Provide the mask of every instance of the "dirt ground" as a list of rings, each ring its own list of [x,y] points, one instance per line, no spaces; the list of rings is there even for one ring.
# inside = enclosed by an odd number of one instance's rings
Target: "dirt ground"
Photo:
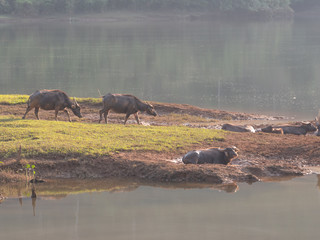
[[[109,178],[113,177],[130,178],[158,182],[182,182],[193,183],[197,182],[217,184],[264,181],[277,180],[285,176],[285,178],[320,172],[320,138],[311,134],[304,136],[274,134],[257,131],[256,133],[244,132],[246,133],[226,132],[224,141],[211,145],[201,144],[192,146],[189,150],[200,149],[211,147],[222,147],[235,146],[240,150],[238,158],[228,165],[209,164],[197,165],[185,165],[180,161],[185,152],[178,152],[160,153],[140,151],[127,151],[100,158],[82,160],[76,159],[35,159],[27,161],[36,163],[38,176],[42,179],[61,178],[78,178],[82,179],[93,178]],[[250,124],[257,130],[264,126],[288,122],[284,117],[274,117],[250,114],[230,112],[201,108],[189,105],[164,103],[158,103],[152,102],[159,115],[156,117],[140,114],[140,118],[143,125],[157,125],[161,126],[172,125],[183,125],[196,128],[220,129],[222,124],[227,123],[238,125]],[[16,174],[21,168],[21,164],[15,159],[6,159],[0,169],[0,183],[24,180],[23,174]],[[81,103],[83,118],[79,119],[72,115],[72,120],[97,124],[99,119],[98,112],[102,104]],[[6,115],[23,116],[27,105],[8,105],[0,104],[0,115]],[[109,113],[109,124],[123,122],[124,115]],[[54,112],[40,110],[39,115],[41,119],[54,119]],[[64,113],[60,113],[57,118],[62,121],[68,120]],[[132,115],[126,124],[136,124]],[[26,118],[35,119],[34,113],[30,112]]]

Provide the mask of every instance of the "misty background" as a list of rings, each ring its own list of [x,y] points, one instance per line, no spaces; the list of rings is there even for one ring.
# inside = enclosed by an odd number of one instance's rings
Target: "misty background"
[[[295,12],[304,11],[320,6],[319,1],[315,0],[195,0],[111,0],[0,0],[0,14],[7,14],[23,16],[34,16],[56,14],[98,13],[121,10],[138,11],[162,11],[166,10],[195,11],[203,11],[216,14],[225,14],[229,17],[236,15],[249,15],[266,18],[279,17],[286,17],[290,16]]]
[[[129,93],[149,101],[185,103],[208,108],[286,116],[307,120],[313,119],[318,114],[320,93],[320,54],[319,1],[311,0],[199,0],[56,0],[0,0],[0,73],[0,94],[30,94],[39,89],[60,89],[75,97],[99,97],[98,88],[102,94],[111,93]]]

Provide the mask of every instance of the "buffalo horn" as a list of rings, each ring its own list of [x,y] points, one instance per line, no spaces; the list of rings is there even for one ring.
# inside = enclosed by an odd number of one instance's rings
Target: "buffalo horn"
[[[74,100],[74,102],[77,106],[78,104],[75,97],[73,98]]]
[[[235,151],[238,152],[240,150],[236,147],[234,146],[230,147]]]

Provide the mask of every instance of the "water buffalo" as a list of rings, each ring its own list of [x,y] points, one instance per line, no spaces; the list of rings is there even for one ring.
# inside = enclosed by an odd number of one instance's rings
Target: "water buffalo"
[[[252,126],[249,125],[247,126],[239,126],[233,125],[226,123],[228,124],[223,124],[222,127],[223,130],[238,132],[253,132],[254,134],[255,130]]]
[[[320,126],[317,122],[317,129],[314,133],[315,136],[320,136]]]
[[[55,120],[57,120],[57,116],[59,111],[63,110],[67,115],[68,119],[71,123],[71,119],[68,112],[67,108],[71,109],[74,114],[80,118],[82,118],[82,116],[80,112],[80,107],[74,98],[73,102],[70,99],[65,92],[64,92],[60,90],[38,90],[31,94],[28,100],[27,105],[28,105],[25,113],[22,119],[26,119],[25,118],[28,112],[34,108],[35,108],[35,114],[37,119],[39,120],[39,116],[38,115],[39,109],[48,110],[55,110]]]
[[[319,110],[318,115],[315,119],[316,128],[317,128],[316,132],[313,134],[316,136],[320,136],[320,112]]]
[[[291,125],[285,126],[279,126],[275,128],[280,128],[282,129],[284,134],[304,135],[305,135],[309,132],[314,132],[318,129],[311,123],[303,123],[299,126],[289,126]]]
[[[261,129],[262,132],[270,133],[283,134],[284,134],[283,129],[281,128],[277,128],[270,126],[266,127]]]
[[[126,94],[110,94],[110,93],[104,96],[103,97],[103,109],[99,111],[100,115],[99,123],[101,122],[102,118],[102,114],[104,114],[105,122],[106,123],[108,122],[107,117],[110,110],[111,110],[117,113],[124,113],[126,114],[124,124],[126,124],[127,120],[131,114],[134,114],[136,120],[139,125],[140,121],[138,115],[138,111],[145,112],[150,115],[157,116],[157,114],[152,105],[147,103],[143,102],[136,97],[132,95]]]
[[[224,149],[216,148],[211,148],[203,150],[197,150],[191,151],[184,155],[182,159],[182,162],[186,164],[203,164],[207,163],[216,164],[222,164],[226,165],[230,163],[232,160],[238,156],[237,151],[238,153],[238,149],[235,147],[229,147]]]

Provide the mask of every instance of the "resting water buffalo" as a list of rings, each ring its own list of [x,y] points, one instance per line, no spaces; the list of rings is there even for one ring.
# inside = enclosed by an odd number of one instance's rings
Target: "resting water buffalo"
[[[239,126],[228,124],[224,124],[222,127],[223,130],[238,132],[253,132],[254,134],[255,130],[252,126],[249,125],[247,126]]]
[[[28,105],[25,113],[23,117],[22,117],[24,120],[28,112],[34,108],[35,108],[35,114],[37,119],[39,120],[39,116],[38,115],[39,109],[48,110],[55,110],[55,120],[57,120],[57,116],[59,111],[63,110],[67,115],[70,122],[71,122],[71,117],[70,119],[69,113],[66,108],[70,108],[74,114],[80,118],[82,118],[82,116],[80,112],[80,107],[74,97],[74,101],[71,101],[69,97],[68,97],[66,93],[60,90],[37,90],[37,91],[30,95],[30,96],[27,103]]]
[[[105,122],[106,123],[108,122],[107,117],[110,110],[111,110],[117,113],[124,113],[126,114],[124,124],[126,124],[127,120],[131,114],[134,114],[136,120],[139,125],[140,121],[138,115],[138,111],[145,112],[150,115],[157,116],[157,114],[152,105],[143,102],[136,97],[132,95],[126,94],[110,94],[110,93],[104,96],[103,97],[103,109],[99,111],[100,115],[99,123],[101,122],[102,118],[102,114],[104,114]]]
[[[206,163],[217,164],[222,164],[226,165],[230,163],[232,160],[238,156],[237,151],[238,153],[238,149],[235,147],[229,147],[224,149],[216,148],[211,148],[203,150],[197,150],[191,151],[184,155],[182,159],[182,162],[186,164],[202,164]]]
[[[320,136],[320,125],[317,125],[317,129],[314,134],[316,136]]]
[[[319,109],[318,115],[315,119],[315,123],[317,128],[316,132],[313,134],[316,136],[320,136],[320,111]]]
[[[270,126],[266,127],[261,129],[262,132],[270,133],[283,134],[284,134],[283,129],[281,128],[277,128]]]
[[[279,126],[276,128],[280,128],[282,129],[284,134],[304,135],[305,135],[309,132],[315,132],[317,129],[313,124],[309,123],[303,123],[299,126]]]

